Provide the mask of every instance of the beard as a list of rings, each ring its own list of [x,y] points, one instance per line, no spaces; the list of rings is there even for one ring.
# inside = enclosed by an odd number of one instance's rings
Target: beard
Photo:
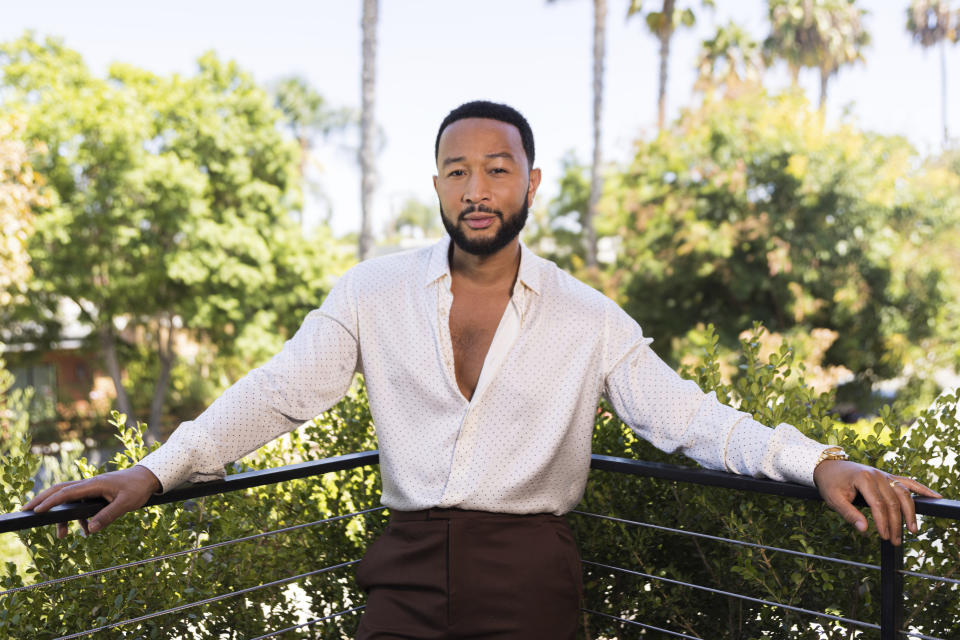
[[[441,203],[440,208],[442,223],[456,246],[465,252],[473,255],[482,256],[492,255],[502,249],[517,237],[525,225],[528,215],[528,200],[524,196],[524,203],[518,211],[506,217],[503,212],[481,205],[471,205],[460,212],[456,223],[451,222],[444,212]],[[493,237],[480,239],[470,239],[462,229],[463,219],[467,214],[479,212],[496,215],[500,221],[500,226],[496,233]]]

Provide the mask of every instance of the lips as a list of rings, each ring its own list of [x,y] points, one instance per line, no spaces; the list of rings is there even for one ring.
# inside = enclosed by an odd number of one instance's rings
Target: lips
[[[498,217],[494,215],[471,215],[462,219],[471,229],[483,229],[489,227]]]

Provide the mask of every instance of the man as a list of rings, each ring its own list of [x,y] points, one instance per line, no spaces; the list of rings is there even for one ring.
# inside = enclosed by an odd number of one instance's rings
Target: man
[[[869,504],[880,536],[900,545],[901,517],[917,532],[912,492],[939,497],[918,482],[844,460],[843,453],[812,441],[787,424],[768,429],[683,380],[653,353],[639,326],[608,299],[527,250],[517,239],[542,177],[535,167],[533,135],[525,119],[509,106],[474,101],[453,110],[441,124],[435,144],[437,167],[434,183],[448,237],[428,249],[367,261],[350,270],[276,357],[235,384],[195,421],[184,423],[162,447],[131,469],[49,488],[24,506],[39,511],[84,497],[103,496],[111,503],[89,521],[93,533],[127,511],[141,507],[153,492],[223,475],[223,466],[336,404],[358,370],[364,373],[379,441],[384,504],[391,509],[391,523],[358,565],[357,581],[369,595],[357,638],[573,638],[581,592],[579,559],[563,515],[580,501],[587,478],[594,410],[601,393],[640,435],[666,451],[680,450],[708,467],[818,486],[827,503],[863,533],[867,519],[850,503],[859,491]]]

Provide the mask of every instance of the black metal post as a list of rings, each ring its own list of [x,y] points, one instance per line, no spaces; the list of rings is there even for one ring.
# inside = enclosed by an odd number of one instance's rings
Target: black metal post
[[[894,640],[898,638],[898,632],[902,629],[904,608],[903,603],[903,546],[895,546],[888,541],[881,539],[881,631],[880,636],[881,640]]]

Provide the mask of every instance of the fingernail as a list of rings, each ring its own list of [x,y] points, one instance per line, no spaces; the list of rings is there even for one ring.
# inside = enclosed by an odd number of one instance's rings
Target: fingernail
[[[99,531],[101,527],[100,526],[99,522],[95,521],[91,521],[88,526],[88,530],[92,533]]]
[[[861,532],[865,531],[867,527],[867,525],[865,521],[857,521],[855,525],[857,529]]]

